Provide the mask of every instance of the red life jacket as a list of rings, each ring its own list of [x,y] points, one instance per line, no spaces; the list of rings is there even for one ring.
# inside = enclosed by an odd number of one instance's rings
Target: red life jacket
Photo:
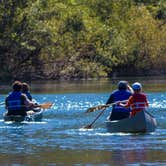
[[[134,115],[138,112],[144,110],[145,110],[148,105],[147,98],[145,94],[141,93],[137,93],[132,95],[133,101],[132,106],[131,104],[132,110],[132,115]]]

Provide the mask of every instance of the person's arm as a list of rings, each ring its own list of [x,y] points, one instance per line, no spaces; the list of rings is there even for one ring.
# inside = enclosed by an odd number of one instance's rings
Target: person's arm
[[[36,103],[33,102],[29,100],[27,96],[23,94],[22,95],[22,96],[24,103],[26,107],[35,108],[37,107]]]
[[[128,91],[130,91],[133,95],[134,92],[132,88],[128,83],[127,86]]]
[[[124,104],[120,102],[117,104],[123,107],[126,107],[127,108],[131,106],[133,102],[133,97],[131,95],[130,97],[126,104]]]

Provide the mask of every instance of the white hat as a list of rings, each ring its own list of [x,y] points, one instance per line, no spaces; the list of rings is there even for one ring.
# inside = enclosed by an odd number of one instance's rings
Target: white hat
[[[138,82],[135,82],[132,86],[133,90],[138,90],[142,89],[142,85]]]

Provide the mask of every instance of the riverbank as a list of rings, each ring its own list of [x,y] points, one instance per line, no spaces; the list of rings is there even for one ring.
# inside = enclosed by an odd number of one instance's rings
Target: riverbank
[[[140,82],[143,86],[143,90],[145,91],[152,92],[162,92],[166,91],[166,76],[162,76],[155,77],[149,76],[147,77],[115,77],[112,79],[105,78],[101,79],[78,80],[63,80],[59,81],[53,80],[41,80],[31,81],[27,82],[31,85],[31,92],[34,93],[81,93],[96,92],[94,93],[101,92],[110,92],[115,89],[117,88],[117,83],[121,80],[126,80],[131,84],[136,81]],[[11,90],[11,86],[12,82],[1,82],[0,87],[0,94],[7,93]]]

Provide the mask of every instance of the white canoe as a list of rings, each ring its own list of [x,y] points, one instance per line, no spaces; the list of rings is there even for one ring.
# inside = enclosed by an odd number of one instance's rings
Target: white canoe
[[[156,127],[157,127],[157,123],[155,118],[149,113],[146,111],[139,111],[135,116],[128,118],[117,121],[106,121],[106,125],[108,133],[109,132],[122,132],[129,133],[146,132],[154,132]]]
[[[6,115],[6,113],[3,115],[4,121],[20,122],[25,121],[41,121],[43,116],[43,110],[41,109],[42,110],[38,111],[33,114],[25,116],[17,115]]]

